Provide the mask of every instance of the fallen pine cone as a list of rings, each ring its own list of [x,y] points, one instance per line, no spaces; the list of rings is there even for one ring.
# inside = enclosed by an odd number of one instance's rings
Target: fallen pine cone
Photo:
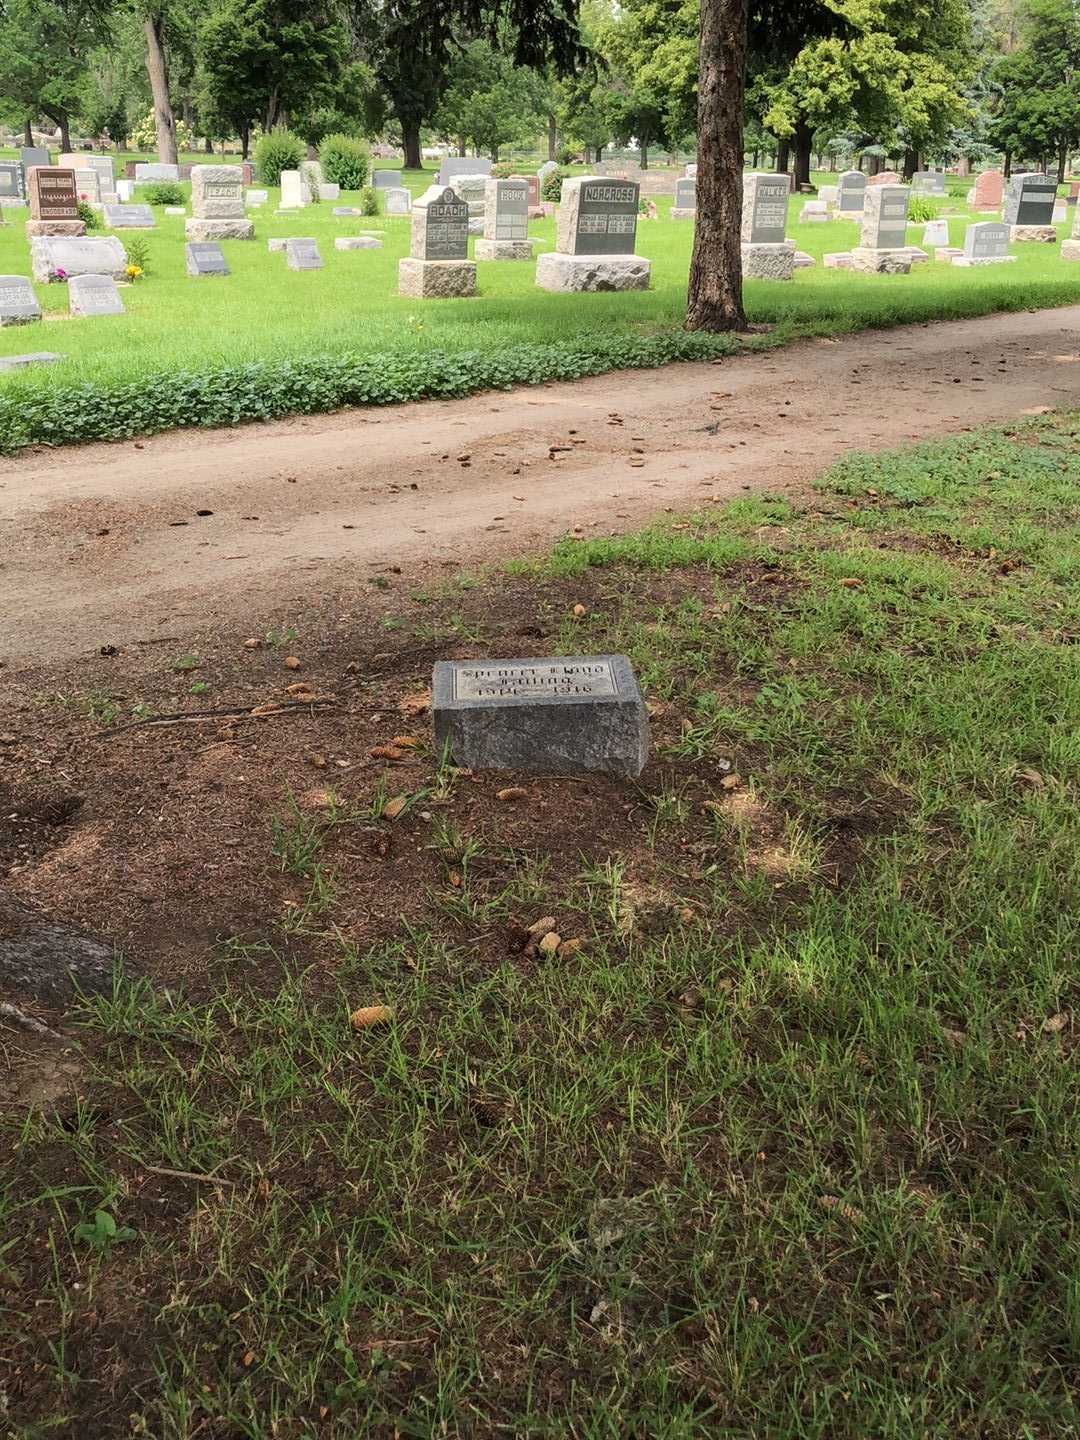
[[[515,786],[513,787],[507,787],[498,791],[496,797],[500,802],[509,802],[527,798],[529,791],[523,787]]]
[[[372,748],[369,752],[370,758],[396,761],[406,758],[406,752],[395,745],[379,745]]]
[[[295,656],[290,655],[285,657],[283,664],[285,668],[292,670],[298,670],[301,666],[301,661]]]
[[[350,1016],[350,1024],[354,1030],[359,1031],[386,1023],[392,1020],[394,1012],[391,1007],[380,1004],[357,1008]]]
[[[555,955],[559,950],[562,943],[561,936],[556,932],[550,931],[539,941],[538,948],[539,952],[544,955],[549,956]]]
[[[567,959],[576,954],[580,951],[583,945],[583,940],[579,938],[573,938],[562,941],[559,945],[556,953],[559,959]]]

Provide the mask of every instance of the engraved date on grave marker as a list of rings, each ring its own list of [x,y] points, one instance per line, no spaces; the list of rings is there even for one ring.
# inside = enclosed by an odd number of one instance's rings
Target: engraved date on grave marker
[[[616,696],[619,692],[617,678],[609,661],[595,661],[584,663],[548,661],[525,665],[493,665],[455,668],[453,674],[453,699],[470,701],[554,697],[564,698]]]

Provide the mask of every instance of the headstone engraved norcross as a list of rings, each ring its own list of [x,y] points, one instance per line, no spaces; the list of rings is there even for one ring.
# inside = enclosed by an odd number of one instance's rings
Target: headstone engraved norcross
[[[1021,173],[1010,177],[1005,197],[1003,222],[1011,227],[1011,241],[1016,242],[1031,241],[1053,243],[1058,239],[1053,223],[1053,213],[1057,190],[1056,179],[1037,173]]]
[[[498,769],[550,773],[607,772],[636,778],[641,773],[648,756],[649,728],[645,703],[628,659],[620,654],[588,657],[544,658],[436,663],[434,668],[432,709],[437,747],[447,747],[456,762],[471,769]]]
[[[648,289],[650,278],[650,261],[634,253],[640,194],[638,183],[593,176],[574,177],[563,182],[557,220],[556,251],[541,254],[536,271],[536,285],[550,291],[620,291]]]

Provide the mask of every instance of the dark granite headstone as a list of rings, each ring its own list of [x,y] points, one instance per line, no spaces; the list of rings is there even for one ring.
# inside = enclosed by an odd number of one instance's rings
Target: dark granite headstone
[[[230,275],[229,269],[220,245],[215,242],[190,242],[185,246],[186,268],[188,276]]]

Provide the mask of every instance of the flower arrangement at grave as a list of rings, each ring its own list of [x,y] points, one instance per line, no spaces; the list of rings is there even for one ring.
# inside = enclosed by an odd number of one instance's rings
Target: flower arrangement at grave
[[[144,275],[143,268],[139,265],[131,263],[126,266],[126,273],[129,280],[133,283]]]

